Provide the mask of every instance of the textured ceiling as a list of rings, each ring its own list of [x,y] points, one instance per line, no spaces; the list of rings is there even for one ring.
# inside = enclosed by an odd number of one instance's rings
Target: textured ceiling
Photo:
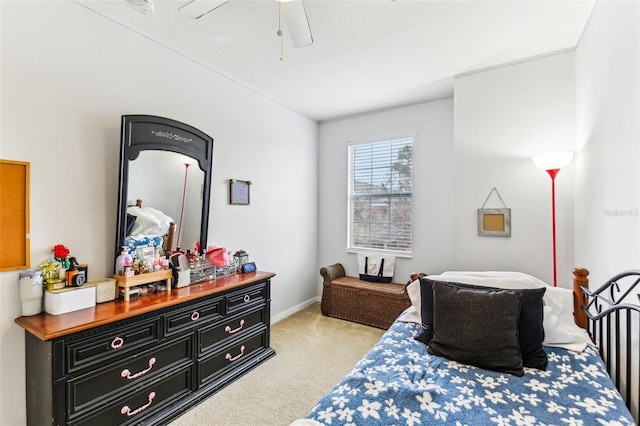
[[[594,5],[594,1],[501,1],[331,0],[308,0],[304,2],[314,41],[312,45],[297,49],[292,46],[284,28],[284,61],[280,61],[280,39],[276,34],[278,27],[278,3],[274,0],[233,0],[197,20],[186,17],[177,10],[189,1],[155,1],[155,11],[144,15],[137,12],[124,0],[83,0],[77,2],[99,14],[188,57],[229,78],[313,120],[322,121],[451,96],[455,75],[560,50],[575,47]]]

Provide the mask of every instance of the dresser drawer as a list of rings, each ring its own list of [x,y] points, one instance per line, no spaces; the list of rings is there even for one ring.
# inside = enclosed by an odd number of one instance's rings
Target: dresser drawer
[[[263,282],[250,286],[229,293],[226,298],[227,304],[227,314],[231,314],[243,309],[246,309],[257,305],[266,303],[268,296],[268,289],[267,282]]]
[[[105,426],[141,424],[145,424],[144,420],[160,410],[190,393],[193,367],[188,367],[153,382],[142,388],[135,388],[132,392],[128,392],[119,399],[103,408],[94,410],[87,415],[70,421],[69,425],[86,426]]]
[[[198,327],[207,322],[222,318],[222,304],[223,298],[217,298],[203,302],[197,303],[174,312],[167,313],[164,317],[164,328],[165,336],[169,336],[180,332]]]
[[[66,360],[66,372],[73,372],[90,366],[95,367],[99,364],[113,361],[124,358],[133,351],[139,351],[146,346],[159,342],[159,324],[157,319],[149,320],[118,327],[111,327],[104,331],[99,330],[97,336],[70,342],[65,344]]]
[[[199,344],[200,354],[211,350],[215,350],[225,343],[225,339],[234,338],[250,332],[258,326],[266,326],[267,321],[266,314],[267,310],[265,306],[263,306],[225,319],[221,322],[213,326],[208,327],[199,331]]]
[[[267,330],[265,326],[260,332],[251,336],[248,336],[241,341],[225,349],[210,356],[202,358],[198,364],[198,381],[200,387],[232,370],[236,369],[242,364],[249,361],[254,355],[266,349],[267,335]]]
[[[158,376],[165,374],[170,370],[192,364],[193,354],[193,335],[188,335],[178,339],[124,359],[98,370],[93,370],[84,374],[69,379],[67,383],[67,411],[71,417],[76,417],[76,413],[93,408],[98,404],[104,404],[118,398],[118,393],[133,386],[138,386],[140,382],[154,379]]]

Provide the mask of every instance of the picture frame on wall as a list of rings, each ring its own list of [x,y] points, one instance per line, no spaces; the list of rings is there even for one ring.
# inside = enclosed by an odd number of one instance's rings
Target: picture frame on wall
[[[481,236],[504,237],[511,237],[511,209],[507,208],[480,208],[478,211],[478,235]]]
[[[247,180],[229,179],[229,203],[235,205],[250,205],[250,187],[252,183],[251,181]]]

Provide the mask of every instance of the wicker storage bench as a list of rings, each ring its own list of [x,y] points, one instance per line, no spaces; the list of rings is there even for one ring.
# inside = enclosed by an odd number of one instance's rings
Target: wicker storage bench
[[[407,293],[405,284],[391,283],[379,283],[363,281],[354,277],[345,276],[345,270],[341,264],[337,263],[333,265],[321,268],[320,273],[324,280],[321,306],[321,310],[323,315],[360,323],[384,329],[388,329],[393,322],[411,303]]]

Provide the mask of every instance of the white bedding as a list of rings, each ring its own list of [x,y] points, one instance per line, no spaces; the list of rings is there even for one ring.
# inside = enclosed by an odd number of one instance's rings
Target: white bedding
[[[155,208],[149,207],[145,207],[141,208],[136,206],[131,206],[127,208],[127,213],[136,216],[136,221],[133,229],[130,235],[131,238],[138,239],[149,237],[164,236],[168,231],[171,223],[173,219]]]
[[[583,350],[590,341],[587,332],[576,325],[573,316],[573,292],[568,289],[551,286],[532,276],[524,273],[503,271],[448,271],[438,275],[429,275],[428,278],[439,281],[448,281],[483,286],[509,289],[546,288],[544,299],[544,315],[543,324],[545,335],[543,345],[563,348],[579,352]],[[417,280],[408,285],[407,290],[413,305],[401,316],[400,321],[417,323],[421,325],[420,292],[420,286]]]

